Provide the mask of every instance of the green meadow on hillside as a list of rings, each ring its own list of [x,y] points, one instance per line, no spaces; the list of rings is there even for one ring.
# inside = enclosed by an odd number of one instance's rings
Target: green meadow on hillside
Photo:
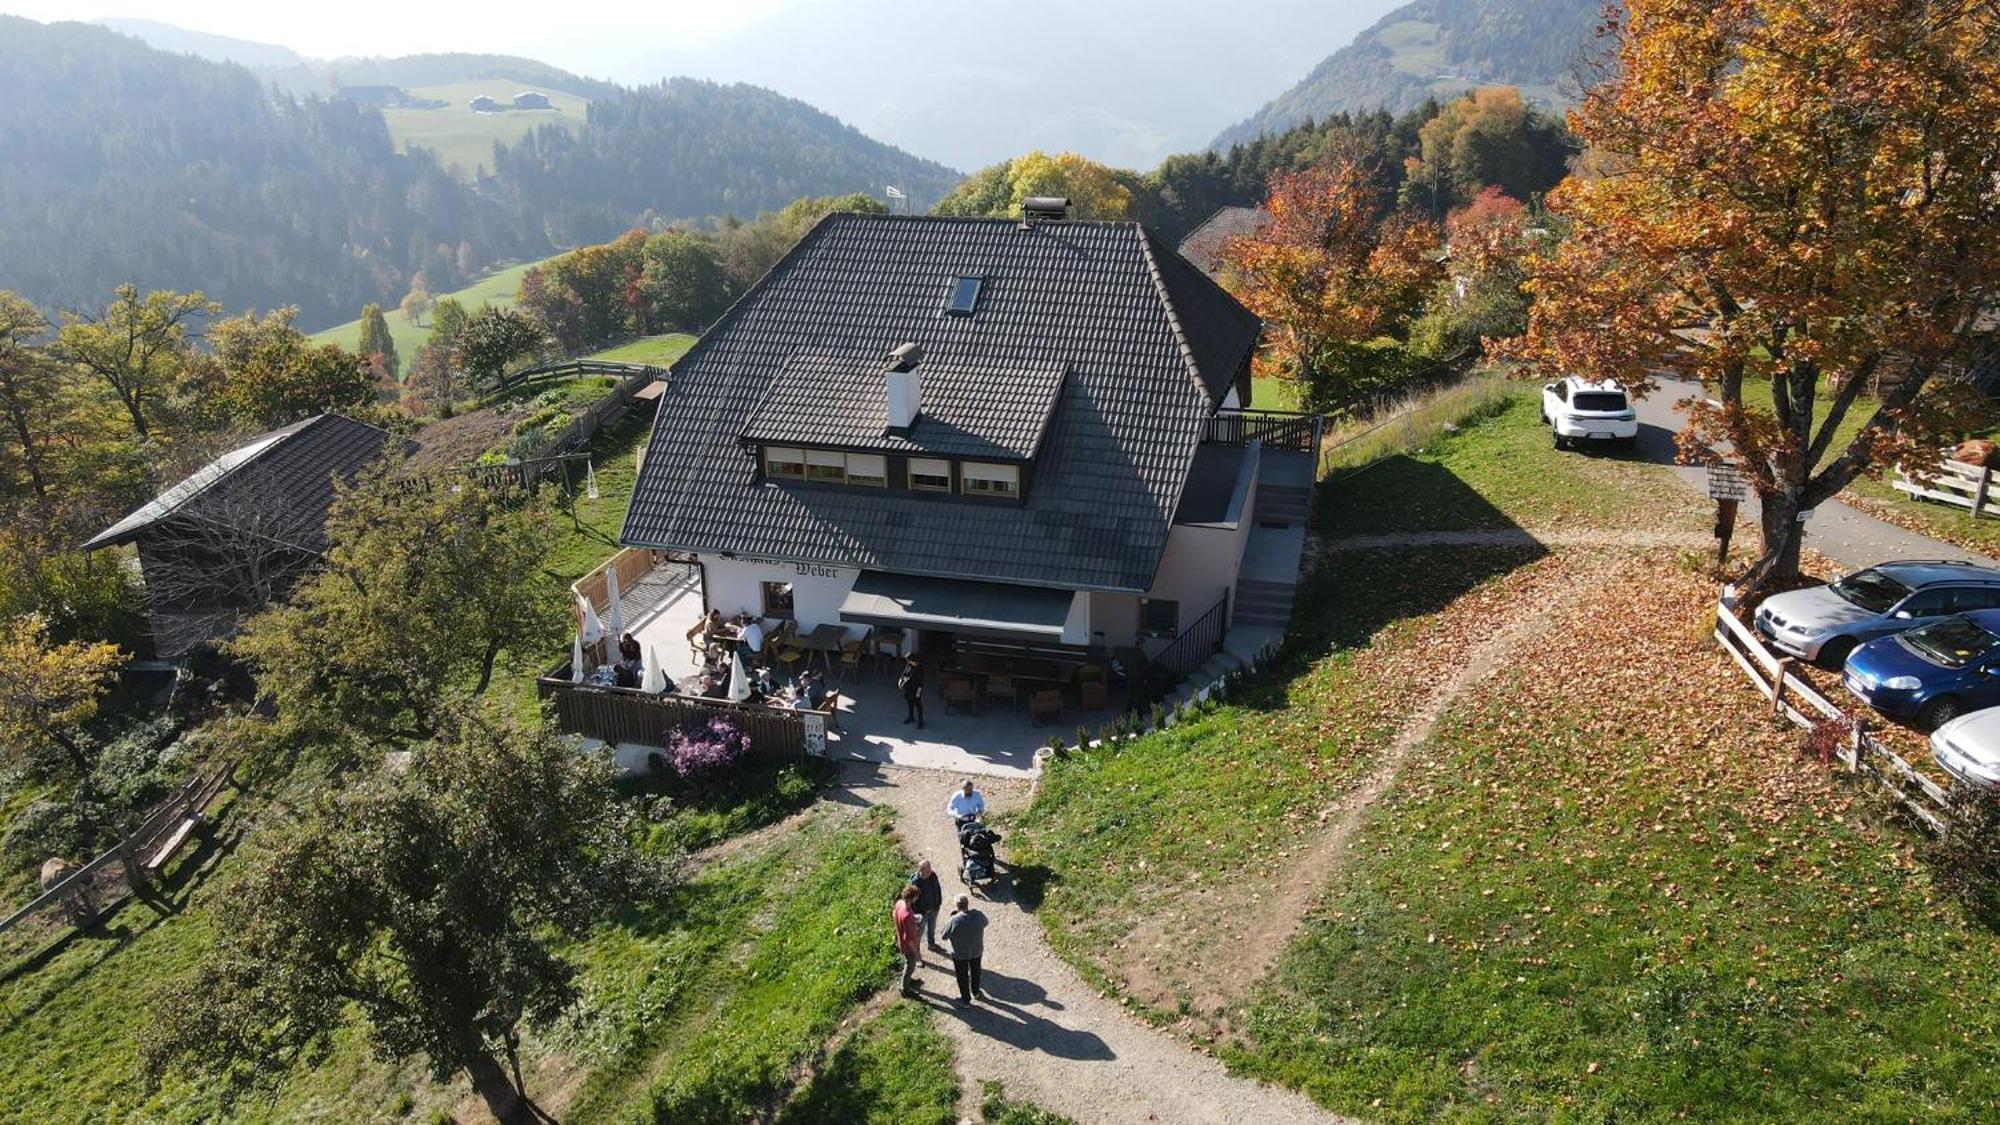
[[[400,151],[419,146],[434,151],[444,165],[462,179],[472,179],[481,169],[491,171],[495,142],[514,143],[539,126],[554,123],[573,128],[585,122],[587,99],[542,87],[501,78],[413,88],[408,92],[415,98],[446,102],[438,108],[387,108],[382,113]],[[551,108],[538,110],[514,110],[511,105],[514,94],[530,91],[547,95]],[[492,97],[502,108],[494,113],[477,113],[469,107],[470,100],[481,95]]]
[[[469,311],[476,311],[483,303],[505,308],[515,305],[523,274],[540,262],[531,261],[500,268],[462,289],[433,296],[455,298]],[[428,321],[421,325],[410,324],[392,302],[383,309],[400,360],[406,364],[428,337],[430,330]],[[312,334],[311,338],[317,343],[334,343],[350,349],[358,348],[361,324],[358,316],[353,320]]]

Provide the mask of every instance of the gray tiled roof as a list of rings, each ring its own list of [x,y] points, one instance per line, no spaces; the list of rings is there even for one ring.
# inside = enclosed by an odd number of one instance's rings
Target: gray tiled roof
[[[742,435],[748,441],[786,445],[814,445],[971,458],[1028,459],[1034,455],[1061,389],[1065,368],[1056,364],[992,365],[973,362],[944,366],[929,362],[920,365],[922,412],[907,434],[887,433],[884,357],[808,353],[792,358],[772,381],[765,399],[752,412]]]
[[[1135,223],[1059,222],[1024,229],[1012,220],[836,215],[821,222],[673,368],[621,539],[629,545],[781,557],[883,570],[1058,587],[1142,591],[1150,587],[1206,421],[1249,359],[1258,322],[1212,283]],[[794,386],[818,362],[879,377],[884,356],[904,341],[922,345],[921,373],[989,372],[1013,381],[1008,392],[1030,400],[1051,372],[1065,372],[1022,503],[797,484],[759,484],[753,454],[738,442],[766,403],[796,401]],[[976,316],[943,315],[947,285],[971,273],[986,279]]]
[[[389,434],[379,428],[329,412],[256,437],[220,456],[82,545],[85,551],[132,541],[147,529],[169,519],[197,518],[209,513],[225,519],[228,505],[255,502],[260,510],[260,524],[281,540],[316,553],[325,546],[324,520],[338,481],[344,481],[381,455]]]
[[[1220,268],[1222,251],[1231,240],[1257,233],[1270,221],[1269,213],[1259,207],[1225,206],[1219,209],[1186,237],[1179,246],[1179,252],[1187,261],[1205,274],[1214,275]]]

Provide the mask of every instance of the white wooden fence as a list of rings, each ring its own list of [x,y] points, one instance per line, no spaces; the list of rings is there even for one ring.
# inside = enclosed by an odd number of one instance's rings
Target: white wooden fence
[[[1899,479],[1892,483],[1894,488],[1909,495],[1969,509],[1974,517],[2000,518],[2000,513],[1993,510],[1990,488],[1994,473],[1993,468],[1947,459],[1942,462],[1934,476],[1926,481],[1919,481],[1899,467]]]
[[[1849,730],[1836,757],[1853,775],[1877,783],[1931,831],[1942,834],[1948,826],[1949,808],[1946,790],[1868,732],[1866,715],[1848,712],[1820,692],[1811,682],[1793,673],[1794,659],[1775,654],[1724,604],[1718,604],[1715,639],[1732,656],[1764,697],[1772,701],[1774,713],[1809,731],[1825,722],[1846,723]]]

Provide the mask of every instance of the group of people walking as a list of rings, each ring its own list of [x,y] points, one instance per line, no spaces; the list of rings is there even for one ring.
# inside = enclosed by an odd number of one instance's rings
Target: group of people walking
[[[962,1005],[986,999],[981,978],[985,931],[989,921],[984,913],[973,906],[969,895],[957,894],[949,914],[939,921],[944,904],[944,891],[939,877],[930,860],[923,859],[897,896],[892,908],[896,947],[903,959],[902,990],[906,996],[920,994],[917,972],[925,947],[934,952],[948,948]],[[947,813],[958,823],[965,815],[984,815],[985,800],[968,779],[947,804]]]

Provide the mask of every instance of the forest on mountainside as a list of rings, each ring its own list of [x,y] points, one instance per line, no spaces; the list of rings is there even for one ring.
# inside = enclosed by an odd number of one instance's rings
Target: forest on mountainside
[[[1315,68],[1304,79],[1244,121],[1224,131],[1214,144],[1224,147],[1338,113],[1356,113],[1384,107],[1394,113],[1413,109],[1429,98],[1449,97],[1476,86],[1502,84],[1517,86],[1532,101],[1558,107],[1574,98],[1574,79],[1591,48],[1603,11],[1602,0],[1416,0],[1390,13]]]
[[[500,174],[472,185],[454,177],[425,149],[400,154],[380,112],[346,102],[284,93],[243,68],[163,51],[97,26],[0,17],[0,146],[9,164],[0,182],[0,288],[18,292],[46,310],[93,305],[120,282],[161,289],[199,289],[232,310],[296,306],[306,327],[346,321],[363,303],[397,304],[419,272],[432,290],[449,291],[500,262],[543,257],[565,246],[608,238],[632,226],[774,210],[797,198],[903,186],[921,206],[939,198],[958,179],[952,171],[881,144],[802,103],[757,88],[686,81],[628,91],[543,67],[518,79],[592,95],[590,124],[577,132],[549,129],[495,155]],[[341,65],[340,80],[389,82],[491,73],[512,61],[488,56],[442,56]]]

